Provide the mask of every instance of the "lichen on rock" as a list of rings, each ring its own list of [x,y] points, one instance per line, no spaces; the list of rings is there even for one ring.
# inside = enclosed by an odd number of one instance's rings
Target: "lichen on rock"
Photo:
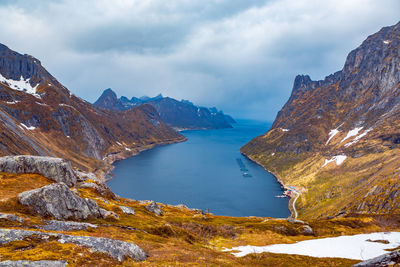
[[[13,173],[19,174],[24,173],[33,173],[40,174],[44,176],[57,182],[62,182],[71,187],[75,185],[77,181],[77,177],[69,162],[65,160],[60,158],[48,157],[34,156],[24,155],[18,156],[10,156],[0,157],[0,172]]]

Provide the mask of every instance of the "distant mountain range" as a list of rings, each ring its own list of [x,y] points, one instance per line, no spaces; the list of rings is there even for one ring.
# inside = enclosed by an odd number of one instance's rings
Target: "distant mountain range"
[[[185,129],[208,129],[231,128],[231,124],[236,122],[233,118],[214,108],[210,108],[200,107],[195,105],[189,101],[185,100],[179,101],[175,99],[167,97],[164,97],[160,94],[155,97],[150,97],[144,96],[139,98],[133,97],[129,99],[123,96],[118,98],[115,92],[111,89],[106,89],[94,104],[94,106],[104,109],[124,111],[144,104],[149,104],[155,108],[159,114],[162,120],[170,126],[178,130]]]
[[[133,154],[144,148],[160,143],[183,141],[185,138],[164,123],[154,108],[150,105],[142,105],[123,112],[99,109],[87,102],[75,96],[52,76],[41,64],[39,60],[29,55],[23,55],[11,50],[7,46],[0,44],[0,155],[26,154],[59,157],[71,160],[74,166],[86,170],[106,170],[113,159],[123,158]]]
[[[294,186],[302,193],[296,204],[302,217],[316,217],[339,216],[351,213],[400,213],[400,23],[393,26],[383,28],[378,32],[370,36],[356,49],[349,54],[342,70],[331,75],[320,81],[312,81],[308,75],[298,75],[295,80],[292,93],[288,101],[279,113],[270,130],[266,134],[256,138],[242,148],[241,151],[273,172],[287,185]]]

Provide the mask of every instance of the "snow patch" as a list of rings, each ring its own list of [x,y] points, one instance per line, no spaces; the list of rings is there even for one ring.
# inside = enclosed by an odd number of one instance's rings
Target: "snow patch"
[[[64,103],[58,105],[61,106],[62,106],[71,108],[76,110],[76,108],[70,105],[66,104],[62,104]]]
[[[302,241],[291,244],[280,244],[265,246],[246,246],[234,247],[231,249],[225,249],[222,251],[240,251],[231,253],[237,257],[241,257],[251,253],[261,253],[266,252],[286,254],[304,255],[314,257],[327,257],[344,258],[358,260],[367,260],[388,253],[387,249],[392,249],[398,247],[400,244],[400,232],[378,232],[380,233],[363,234],[348,236],[343,236]],[[386,244],[379,242],[372,242],[377,240],[386,240],[390,243]]]
[[[326,145],[328,145],[331,139],[338,133],[339,133],[339,131],[337,127],[336,129],[332,129],[329,133],[329,137],[326,143]]]
[[[34,102],[37,104],[43,106],[49,106],[47,104],[38,102]]]
[[[281,128],[282,131],[284,132],[288,132],[290,130],[288,129]]]
[[[16,100],[15,101],[7,102],[5,103],[10,104],[16,104],[20,102],[21,101]]]
[[[348,157],[345,155],[339,155],[335,156],[330,159],[329,160],[325,159],[325,162],[322,167],[323,167],[332,162],[336,161],[336,165],[338,166],[342,164],[345,160]]]
[[[29,126],[29,127],[23,123],[20,123],[24,128],[28,130],[33,130],[37,128],[33,126]]]
[[[349,131],[345,138],[340,142],[342,142],[354,136],[358,135],[359,131],[363,129],[363,127],[358,127],[354,128],[355,129]]]
[[[16,80],[8,79],[3,76],[0,73],[0,82],[2,82],[8,85],[11,89],[24,92],[32,95],[38,98],[41,98],[39,94],[36,93],[36,90],[38,86],[32,87],[30,83],[30,78],[25,80],[21,74],[20,80]]]
[[[373,130],[374,129],[370,128],[368,129],[361,134],[357,136],[356,137],[353,141],[346,144],[345,143],[345,147],[348,147],[356,143],[363,137],[369,133],[369,132]]]

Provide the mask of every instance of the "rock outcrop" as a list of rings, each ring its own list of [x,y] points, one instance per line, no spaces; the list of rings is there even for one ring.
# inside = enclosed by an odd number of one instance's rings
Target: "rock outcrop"
[[[113,199],[114,199],[118,198],[116,196],[108,186],[104,183],[98,182],[99,183],[88,182],[84,182],[86,183],[82,183],[77,186],[79,188],[91,188],[98,192],[101,196]]]
[[[70,221],[63,221],[51,220],[46,222],[46,225],[40,225],[36,228],[49,231],[69,231],[86,230],[90,228],[97,228],[97,225],[86,223]]]
[[[119,206],[123,213],[133,215],[135,214],[135,212],[132,208],[125,206]]]
[[[48,157],[34,156],[23,155],[19,156],[10,156],[0,157],[0,172],[13,173],[33,173],[40,174],[44,176],[57,182],[61,182],[71,187],[75,185],[77,181],[77,176],[71,166],[69,162],[63,159],[59,158]]]
[[[151,201],[150,204],[146,205],[145,208],[149,211],[157,215],[157,216],[161,216],[163,212],[162,211],[161,207],[154,201]]]
[[[357,264],[353,265],[353,267],[379,267],[396,266],[398,266],[394,264],[399,264],[400,262],[400,250],[396,250],[396,251],[391,252],[374,258],[369,260],[364,261]]]
[[[18,196],[20,203],[31,208],[33,212],[44,217],[53,217],[60,220],[72,219],[83,220],[92,217],[97,218],[102,217],[102,212],[96,202],[91,199],[83,199],[75,194],[63,183],[56,183],[45,186],[44,187],[21,193]]]
[[[147,257],[146,253],[138,246],[132,243],[106,238],[93,237],[85,236],[77,236],[67,235],[52,233],[45,233],[37,231],[31,231],[12,229],[0,229],[0,245],[8,243],[14,241],[21,240],[25,238],[30,236],[35,235],[42,237],[53,237],[57,238],[59,243],[72,243],[78,245],[87,247],[96,252],[106,253],[122,262],[126,257],[130,257],[137,261],[141,261],[146,259]]]
[[[0,211],[0,220],[3,219],[11,221],[16,221],[21,223],[25,220],[24,219],[20,217],[13,214],[9,214],[1,213]]]
[[[65,261],[55,261],[47,260],[33,261],[23,260],[15,261],[7,260],[9,261],[4,261],[0,262],[0,267],[63,267],[67,266],[67,262]]]

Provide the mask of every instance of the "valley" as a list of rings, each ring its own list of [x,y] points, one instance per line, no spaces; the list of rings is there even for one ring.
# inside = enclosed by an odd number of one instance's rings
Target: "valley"
[[[0,47],[0,266],[179,266],[202,265],[209,266],[370,266],[399,263],[400,198],[400,22],[371,35],[347,56],[343,69],[318,81],[314,81],[307,75],[299,75],[295,78],[291,95],[271,126],[262,122],[235,120],[218,109],[197,106],[190,102],[161,96],[135,98],[119,97],[108,88],[93,105],[73,94],[44,68],[39,60],[29,55],[16,52],[4,45]],[[327,244],[334,244],[337,248],[333,252]],[[284,188],[290,201],[282,196]]]

